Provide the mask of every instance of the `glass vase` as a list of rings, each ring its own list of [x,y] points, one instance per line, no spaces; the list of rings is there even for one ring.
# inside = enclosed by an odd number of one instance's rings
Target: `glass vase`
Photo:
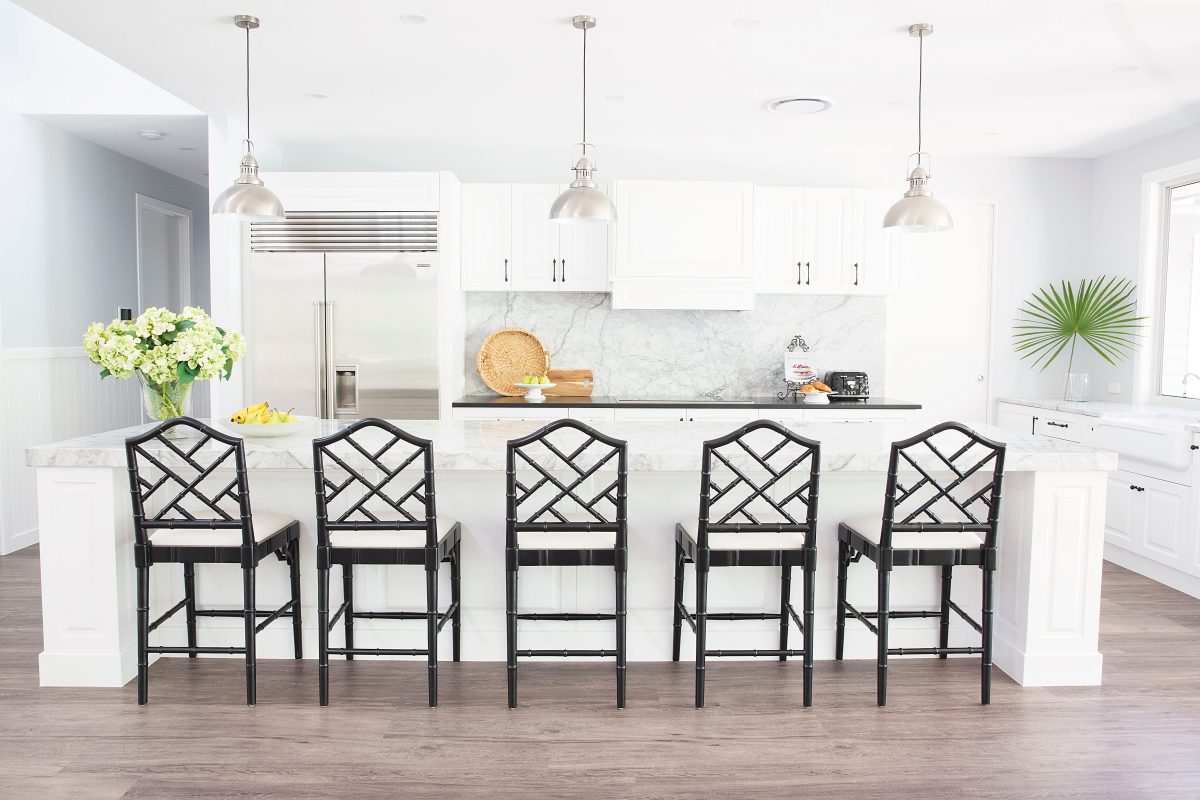
[[[138,370],[137,375],[145,412],[152,421],[161,422],[183,416],[188,416],[191,412],[191,392],[192,384],[182,385],[177,381],[161,384],[152,383],[142,372]]]
[[[1073,402],[1087,402],[1090,398],[1090,378],[1088,373],[1075,373],[1073,372],[1068,374],[1065,395],[1065,400]]]

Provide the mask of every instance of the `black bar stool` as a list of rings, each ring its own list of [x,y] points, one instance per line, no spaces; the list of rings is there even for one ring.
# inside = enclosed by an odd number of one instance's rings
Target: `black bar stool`
[[[428,667],[428,703],[437,706],[438,633],[451,620],[453,661],[460,661],[461,615],[461,563],[460,524],[437,515],[435,500],[434,467],[431,441],[410,435],[387,421],[369,418],[357,421],[334,434],[313,440],[317,514],[319,705],[328,706],[328,656],[343,655],[348,661],[357,655],[426,655]],[[398,565],[424,565],[426,578],[426,609],[419,611],[356,611],[353,602],[353,567],[357,564]],[[363,648],[354,646],[354,619],[426,620],[427,646],[423,649]],[[344,600],[330,619],[329,598],[329,575],[332,564],[341,566]],[[438,610],[438,568],[448,561],[451,571],[451,601],[445,613]],[[329,647],[329,634],[340,618],[344,619],[345,647]]]
[[[627,443],[605,435],[574,419],[560,419],[525,437],[507,442],[506,604],[507,621],[508,707],[517,707],[517,657],[557,656],[568,657],[616,657],[617,708],[625,708],[626,682],[627,472]],[[616,572],[615,613],[518,613],[518,568],[531,566],[612,566]],[[615,620],[616,650],[561,650],[517,649],[517,620]],[[589,498],[583,495],[594,480],[600,488]],[[563,480],[554,471],[571,473]],[[615,476],[609,479],[615,465]]]
[[[705,707],[705,657],[740,656],[803,657],[803,703],[806,708],[812,704],[813,632],[816,556],[815,534],[818,502],[820,443],[806,439],[774,421],[754,421],[725,436],[703,443],[699,518],[676,525],[675,585],[672,659],[680,660],[682,621],[686,621],[696,635],[696,666],[695,707]],[[707,588],[710,567],[781,566],[780,612],[708,612]],[[779,649],[705,649],[708,620],[737,621],[779,619]],[[696,564],[696,608],[693,614],[684,606],[684,564],[690,562]],[[791,572],[794,565],[803,569],[803,620],[790,601]],[[789,623],[794,621],[803,635],[804,649],[788,649]],[[796,471],[795,485],[789,478]],[[762,473],[761,481],[752,475]]]
[[[981,654],[981,703],[990,704],[994,585],[998,521],[1006,446],[985,438],[958,422],[944,422],[908,439],[892,443],[882,515],[866,515],[843,521],[839,527],[838,589],[836,631],[836,659],[843,659],[845,619],[856,618],[877,636],[877,705],[886,705],[888,656],[921,655]],[[941,608],[936,611],[890,609],[890,579],[893,566],[941,566]],[[927,648],[889,648],[888,629],[890,619],[940,617],[939,646]],[[849,565],[865,556],[877,565],[877,610],[862,612],[845,600]],[[971,565],[982,569],[982,621],[976,621],[951,599],[952,571],[956,565]],[[950,611],[954,611],[981,635],[981,647],[949,647]],[[906,473],[901,483],[901,468]]]
[[[184,417],[169,420],[125,441],[133,513],[137,583],[138,704],[148,702],[148,657],[150,653],[198,655],[204,653],[245,654],[247,705],[256,704],[256,634],[281,617],[292,618],[295,659],[302,658],[302,633],[298,522],[281,514],[262,512],[252,515],[243,440],[217,431],[196,420]],[[195,570],[196,564],[239,563],[243,572],[243,606],[239,609],[197,609]],[[290,566],[290,600],[276,610],[255,609],[255,577],[258,563],[272,553]],[[149,620],[149,570],[156,563],[182,563],[186,596],[154,621]],[[196,617],[209,617],[243,617],[244,647],[197,647]],[[150,646],[149,634],[182,609],[186,617],[187,646]],[[168,437],[166,432],[184,428],[198,435],[194,441],[189,433],[179,438]]]

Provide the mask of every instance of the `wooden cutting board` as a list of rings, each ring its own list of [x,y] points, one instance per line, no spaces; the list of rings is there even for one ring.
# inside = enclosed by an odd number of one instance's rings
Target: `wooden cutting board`
[[[594,386],[593,374],[591,370],[584,369],[580,370],[551,369],[546,373],[551,383],[557,384],[554,388],[544,391],[549,396],[591,396]]]

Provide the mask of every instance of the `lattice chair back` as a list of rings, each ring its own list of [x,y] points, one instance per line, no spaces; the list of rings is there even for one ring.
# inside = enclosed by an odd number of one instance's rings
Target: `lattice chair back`
[[[754,421],[725,436],[704,442],[702,455],[700,510],[696,545],[707,549],[709,532],[795,532],[804,534],[805,547],[814,547],[820,471],[820,443],[803,437],[773,420]]]
[[[891,446],[880,543],[880,547],[891,547],[892,532],[922,532],[969,531],[982,535],[984,547],[995,548],[1006,445],[981,436],[968,427],[956,422],[944,422],[906,440],[896,442]]]
[[[560,419],[525,437],[509,441],[507,447],[507,517],[508,547],[515,547],[517,534],[522,531],[614,531],[618,548],[626,547],[627,493],[627,443],[608,436],[576,420]]]
[[[245,547],[253,544],[252,521],[243,442],[239,438],[222,433],[192,418],[180,417],[159,424],[142,434],[126,440],[127,464],[133,510],[136,544],[144,546],[150,543],[150,534],[156,529],[191,529],[240,530]],[[173,438],[165,434],[174,429],[188,429],[197,435]]]
[[[313,441],[318,547],[328,547],[331,530],[425,531],[425,547],[436,546],[436,515],[433,454],[431,441],[412,435],[383,420],[365,417],[337,432]]]

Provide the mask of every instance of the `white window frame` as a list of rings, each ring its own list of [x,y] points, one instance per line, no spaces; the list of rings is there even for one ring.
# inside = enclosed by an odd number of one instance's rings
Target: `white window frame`
[[[1200,182],[1200,158],[1143,174],[1142,184],[1140,257],[1139,261],[1138,314],[1146,318],[1141,347],[1134,357],[1137,380],[1134,397],[1135,402],[1193,410],[1200,410],[1200,396],[1187,398],[1163,394],[1161,385],[1162,365],[1162,326],[1164,318],[1165,260],[1168,233],[1167,202],[1169,191],[1177,186]]]

